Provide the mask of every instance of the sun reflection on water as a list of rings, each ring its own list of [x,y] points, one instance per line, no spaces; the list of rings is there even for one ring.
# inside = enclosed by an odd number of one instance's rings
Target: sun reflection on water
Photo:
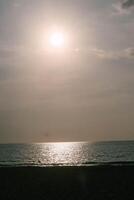
[[[63,164],[61,163],[67,163],[69,159],[71,161],[73,158],[73,143],[54,143],[50,145],[50,147],[49,151],[51,155],[51,158],[53,162],[54,163],[56,164],[57,163]]]
[[[85,159],[83,156],[84,155],[82,151],[82,144],[80,143],[70,143],[64,142],[66,143],[50,143],[46,145],[47,144],[42,144],[41,147],[39,154],[40,160],[41,163],[44,164],[56,165],[73,164],[77,164],[81,161]]]

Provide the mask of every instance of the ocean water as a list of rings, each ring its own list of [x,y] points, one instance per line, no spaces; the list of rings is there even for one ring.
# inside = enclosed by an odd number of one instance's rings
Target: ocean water
[[[90,143],[86,142],[70,143],[45,143],[23,144],[0,144],[0,166],[53,166],[57,165],[62,166],[70,166],[74,165],[79,166],[84,165],[89,165],[112,164],[121,164],[130,163],[128,164],[134,163],[134,141],[117,141],[115,142],[98,142]]]

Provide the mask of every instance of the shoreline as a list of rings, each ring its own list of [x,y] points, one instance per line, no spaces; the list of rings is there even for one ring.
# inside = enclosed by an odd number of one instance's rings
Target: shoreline
[[[134,166],[134,161],[116,161],[112,162],[98,162],[82,163],[64,163],[52,164],[48,164],[40,163],[39,161],[39,164],[35,163],[36,164],[32,163],[33,164],[26,163],[22,164],[18,163],[12,164],[12,163],[10,164],[0,163],[0,168],[4,168],[8,167],[10,168],[19,167],[17,168],[22,167],[29,167],[33,168],[31,167],[43,168],[60,167],[77,167],[75,168],[80,167],[103,167],[108,166],[106,167],[114,166],[118,166],[116,167],[120,166],[124,167],[125,166]]]

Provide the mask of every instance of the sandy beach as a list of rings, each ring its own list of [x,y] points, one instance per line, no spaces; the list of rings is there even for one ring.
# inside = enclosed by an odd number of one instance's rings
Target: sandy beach
[[[47,200],[51,199],[60,200],[64,199],[65,200],[84,200],[90,199],[93,200],[101,200],[99,199],[108,200],[119,200],[126,199],[124,200],[134,199],[134,165],[114,166],[106,165],[108,166],[99,166],[77,167],[0,167],[0,199],[3,200],[9,199],[12,200],[30,199],[34,200]]]

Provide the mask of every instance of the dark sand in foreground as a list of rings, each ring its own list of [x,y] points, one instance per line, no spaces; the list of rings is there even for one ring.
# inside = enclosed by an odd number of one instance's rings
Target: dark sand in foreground
[[[36,200],[47,200],[51,199],[58,200],[94,200],[101,200],[99,199],[108,200],[130,200],[134,200],[134,166],[123,166],[101,166],[79,167],[25,167],[0,167],[0,200],[4,200],[8,199],[13,200],[23,200],[27,199]]]

